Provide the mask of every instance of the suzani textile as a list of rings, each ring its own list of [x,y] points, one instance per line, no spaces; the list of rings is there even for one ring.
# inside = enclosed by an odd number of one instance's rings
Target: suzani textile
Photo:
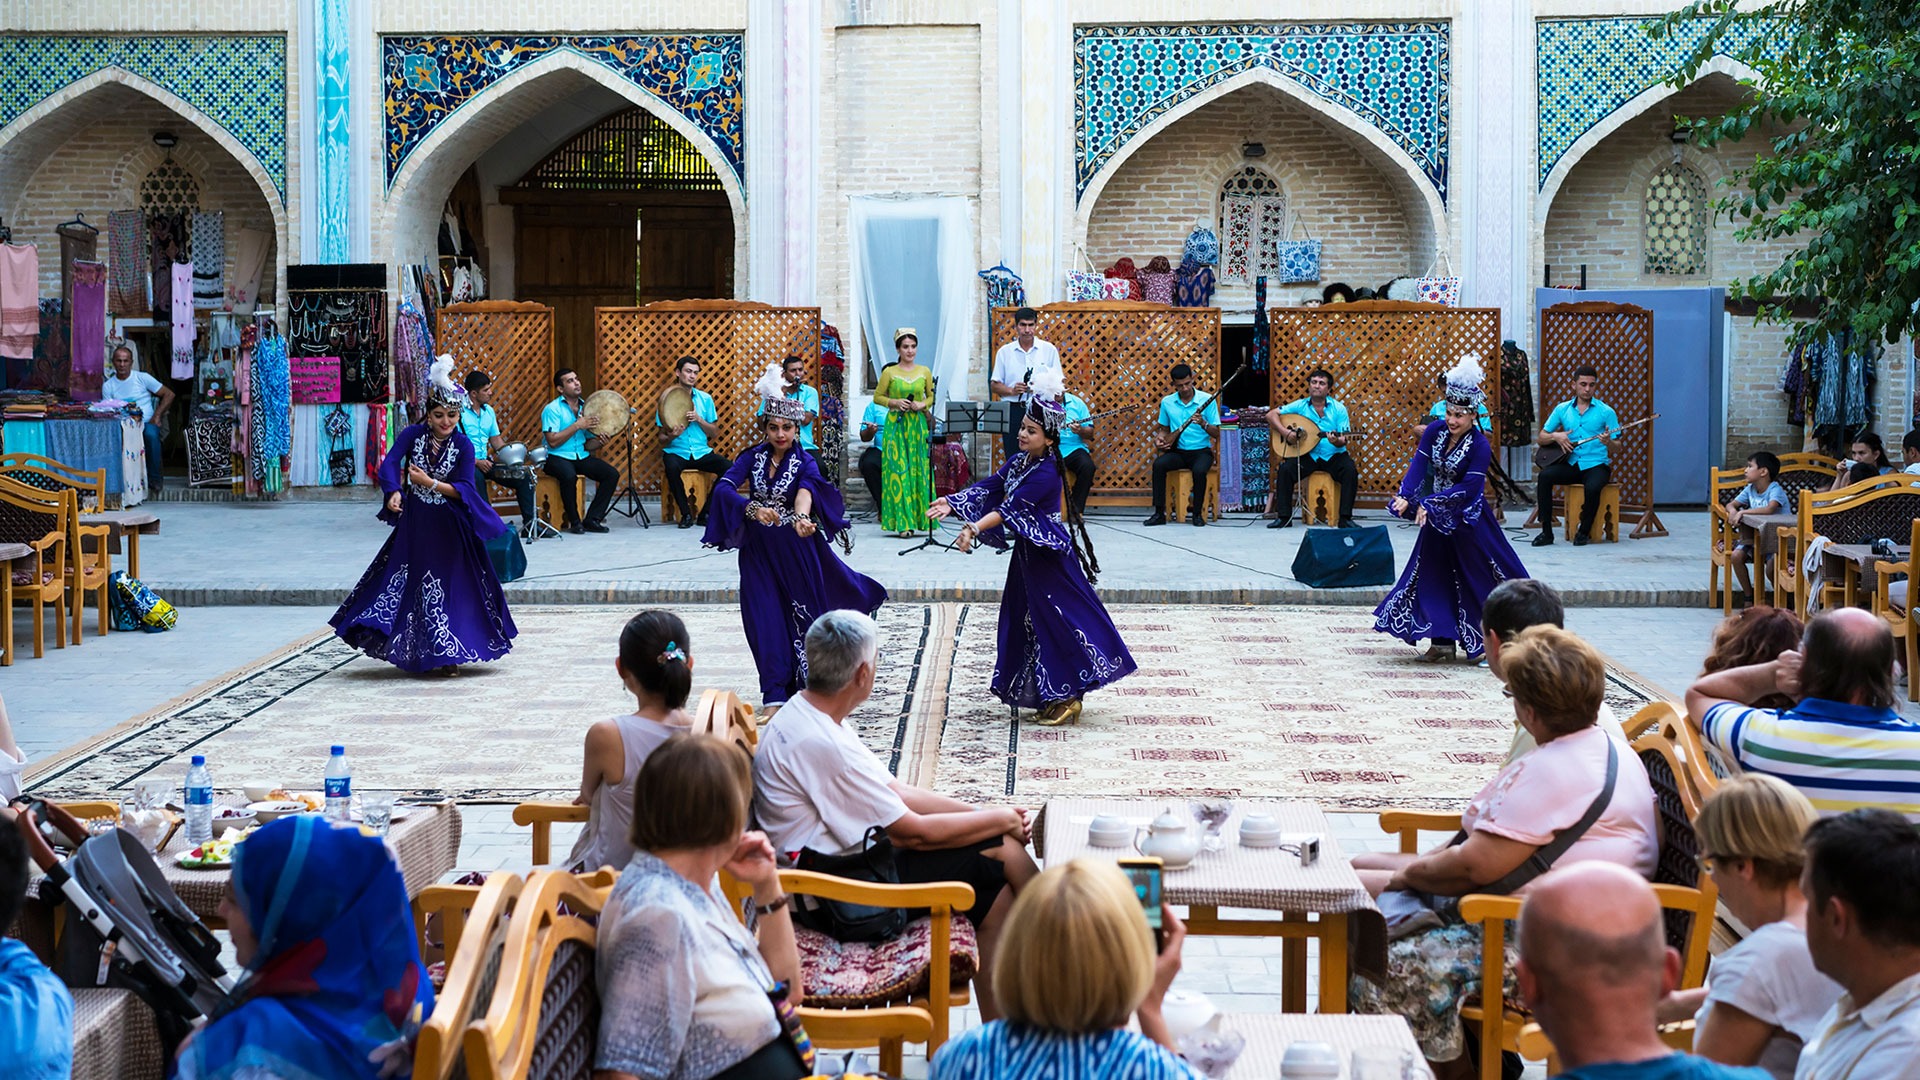
[[[711,139],[736,177],[744,177],[743,34],[680,34],[670,35],[481,37],[464,35],[388,36],[381,38],[385,109],[385,181],[390,187],[407,159],[439,124],[498,81],[549,55],[568,51],[603,66],[678,112]]]

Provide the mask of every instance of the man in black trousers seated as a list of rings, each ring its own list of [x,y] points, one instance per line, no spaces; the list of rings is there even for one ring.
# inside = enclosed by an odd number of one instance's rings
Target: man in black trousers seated
[[[618,486],[619,472],[610,464],[591,455],[603,441],[589,434],[588,421],[585,415],[581,380],[573,368],[562,368],[555,374],[554,384],[562,392],[542,410],[542,432],[550,453],[542,468],[559,483],[564,515],[563,529],[574,534],[610,531],[604,521]],[[576,480],[581,475],[595,482],[596,490],[585,518],[581,518],[577,503]]]
[[[690,408],[681,416],[657,416],[656,421],[663,444],[662,451],[666,486],[679,511],[679,528],[684,529],[706,524],[706,506],[701,506],[696,514],[681,474],[690,470],[708,473],[718,480],[733,464],[731,459],[712,450],[709,439],[719,434],[716,403],[710,395],[697,388],[701,365],[695,356],[683,356],[676,361],[675,380],[687,392]]]
[[[1206,521],[1203,510],[1207,478],[1214,462],[1213,439],[1219,432],[1220,416],[1217,401],[1211,393],[1203,398],[1197,393],[1194,373],[1188,364],[1178,363],[1170,370],[1170,378],[1176,391],[1161,399],[1155,430],[1155,444],[1159,451],[1152,464],[1152,515],[1142,523],[1148,526],[1165,525],[1168,520],[1164,512],[1167,473],[1177,469],[1190,471],[1192,476],[1191,524],[1204,527]]]

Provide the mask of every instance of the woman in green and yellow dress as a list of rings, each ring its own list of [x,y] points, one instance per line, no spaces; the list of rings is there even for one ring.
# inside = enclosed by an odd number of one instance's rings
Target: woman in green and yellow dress
[[[882,435],[882,475],[880,515],[883,531],[894,534],[911,534],[924,525],[932,497],[932,481],[928,411],[932,406],[934,393],[931,369],[916,362],[918,340],[916,331],[911,327],[898,329],[893,337],[899,360],[883,369],[875,386],[874,402],[889,411]]]

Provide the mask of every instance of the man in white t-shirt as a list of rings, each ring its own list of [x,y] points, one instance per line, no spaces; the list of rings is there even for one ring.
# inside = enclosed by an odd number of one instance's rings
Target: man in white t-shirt
[[[900,882],[964,881],[975,889],[975,904],[966,913],[978,931],[981,973],[975,984],[983,1017],[993,1020],[999,1012],[991,991],[991,956],[1014,893],[1038,872],[1025,847],[1031,833],[1024,808],[979,808],[897,781],[844,721],[871,694],[877,662],[878,632],[874,621],[861,613],[839,610],[818,617],[805,635],[807,688],[783,705],[761,739],[754,761],[754,818],[779,853],[798,854],[798,867],[808,869],[809,855],[835,855],[862,851],[870,829],[881,828],[892,843]],[[794,916],[804,924],[812,913],[802,908]]]
[[[1523,578],[1504,581],[1490,592],[1483,605],[1482,622],[1486,662],[1489,672],[1504,683],[1500,652],[1502,645],[1523,630],[1536,625],[1548,625],[1564,629],[1564,604],[1557,591],[1542,580]],[[1505,763],[1509,763],[1537,747],[1533,737],[1517,723]],[[1625,744],[1625,733],[1609,705],[1602,700],[1596,725]]]
[[[145,371],[135,371],[132,351],[126,344],[115,348],[112,355],[113,374],[103,380],[102,392],[105,399],[134,402],[142,414],[149,491],[158,491],[162,485],[161,462],[161,430],[155,418],[167,414],[175,397],[174,392]]]
[[[1014,407],[1014,428],[1003,435],[1003,449],[1008,458],[1018,451],[1017,432],[1018,421],[1023,415],[1033,376],[1044,370],[1063,371],[1056,346],[1037,337],[1037,314],[1032,308],[1022,307],[1015,312],[1016,340],[1003,345],[997,350],[991,376],[991,390],[996,397],[1021,404]]]

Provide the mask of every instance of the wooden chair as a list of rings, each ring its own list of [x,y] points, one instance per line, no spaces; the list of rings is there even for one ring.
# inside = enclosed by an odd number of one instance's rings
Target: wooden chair
[[[109,581],[112,571],[109,544],[110,529],[104,525],[88,525],[79,510],[79,495],[70,489],[63,493],[68,502],[66,518],[68,531],[66,579],[71,607],[73,645],[81,644],[84,602],[87,594],[92,593],[96,606],[99,636],[106,636],[110,628],[109,599]]]
[[[1797,563],[1816,537],[1825,537],[1832,543],[1864,544],[1880,538],[1908,536],[1912,521],[1920,517],[1920,488],[1911,474],[1893,473],[1830,492],[1808,491],[1799,496],[1798,525],[1793,533],[1784,537],[1778,559],[1777,580],[1791,581],[1792,609],[1806,618],[1813,599],[1805,571]],[[1819,594],[1824,607],[1836,604],[1844,598],[1844,588],[1840,583],[1825,582]]]
[[[1733,552],[1739,541],[1738,529],[1728,516],[1728,507],[1746,486],[1743,468],[1724,469],[1709,467],[1709,486],[1709,606],[1720,606],[1725,616],[1731,616],[1735,578],[1733,570]],[[1756,559],[1754,571],[1758,575],[1762,569]]]
[[[1329,526],[1337,526],[1339,514],[1339,486],[1330,473],[1322,471],[1307,474],[1302,525],[1311,525],[1317,520]]]
[[[535,512],[544,521],[556,529],[562,527],[564,516],[564,503],[559,481],[541,469],[536,477],[535,496]],[[585,492],[585,477],[575,476],[575,504],[584,518],[587,511],[588,502]]]
[[[11,606],[26,602],[32,609],[35,658],[44,656],[44,607],[53,606],[56,648],[66,648],[66,606],[69,550],[71,529],[66,517],[72,500],[67,492],[53,493],[0,477],[0,542],[20,543],[32,548],[33,554],[4,567],[10,576],[15,567],[24,565],[31,579],[23,584],[8,584],[11,601],[7,615],[8,631],[3,659],[12,663]]]
[[[714,484],[718,478],[712,473],[689,469],[681,473],[681,480],[695,509],[696,516],[706,511]],[[677,521],[679,517],[679,507],[668,491],[663,480],[660,496],[660,519],[663,523]]]
[[[1920,650],[1910,610],[1915,582],[1920,580],[1920,519],[1915,519],[1910,528],[1910,554],[1905,562],[1879,561],[1874,564],[1877,577],[1874,611],[1886,621],[1893,636],[1901,642],[1904,649],[1909,701],[1920,701]],[[1904,575],[1905,579],[1896,590],[1892,579],[1896,575]]]
[[[0,476],[49,491],[72,490],[79,494],[81,513],[92,513],[106,509],[106,493],[105,470],[82,470],[45,456],[23,452],[0,454]]]
[[[703,692],[694,709],[693,731],[727,738],[740,744],[751,754],[757,746],[758,733],[752,708],[746,705],[731,691],[710,689]],[[532,827],[532,865],[539,867],[550,865],[552,826],[559,823],[584,824],[590,820],[590,807],[569,802],[531,800],[517,804],[512,815],[513,824]]]
[[[1607,483],[1602,489],[1599,508],[1594,515],[1593,533],[1589,538],[1595,542],[1618,542],[1621,490],[1618,484]],[[1564,539],[1570,541],[1574,539],[1584,507],[1585,490],[1582,485],[1566,485],[1563,500],[1565,506]]]
[[[460,1041],[468,1024],[481,1019],[496,990],[505,947],[506,923],[523,895],[525,880],[518,874],[496,872],[482,886],[431,885],[412,901],[416,928],[422,943],[422,963],[431,963],[427,931],[429,916],[439,914],[446,963],[445,980],[436,995],[435,1009],[420,1030],[413,1060],[412,1080],[449,1080],[461,1060]],[[464,932],[470,924],[475,933]]]
[[[795,925],[807,990],[799,1013],[816,1046],[827,1049],[855,1049],[878,1046],[880,1072],[900,1076],[905,1042],[925,1043],[929,1060],[949,1036],[951,1007],[970,1003],[969,985],[979,963],[971,924],[953,916],[974,904],[973,888],[958,882],[900,885],[861,882],[808,871],[784,870],[779,873],[783,891],[795,897],[812,896],[874,906],[929,910],[912,922],[900,938],[878,944],[845,944]],[[751,891],[723,873],[722,885],[738,911]],[[911,953],[914,959],[902,964],[900,956]],[[957,938],[961,963],[955,963]],[[819,962],[831,954],[832,964]]]
[[[498,977],[483,1012],[461,1031],[466,1074],[474,1080],[522,1080],[529,1077],[588,1077],[595,1054],[600,1007],[595,974],[596,921],[612,889],[568,873],[540,871],[530,875],[507,922]]]
[[[1171,521],[1183,523],[1189,520],[1191,510],[1192,478],[1190,470],[1178,469],[1168,475],[1166,503],[1161,509]],[[1215,521],[1221,518],[1219,491],[1218,465],[1209,471],[1201,505],[1204,521]]]

